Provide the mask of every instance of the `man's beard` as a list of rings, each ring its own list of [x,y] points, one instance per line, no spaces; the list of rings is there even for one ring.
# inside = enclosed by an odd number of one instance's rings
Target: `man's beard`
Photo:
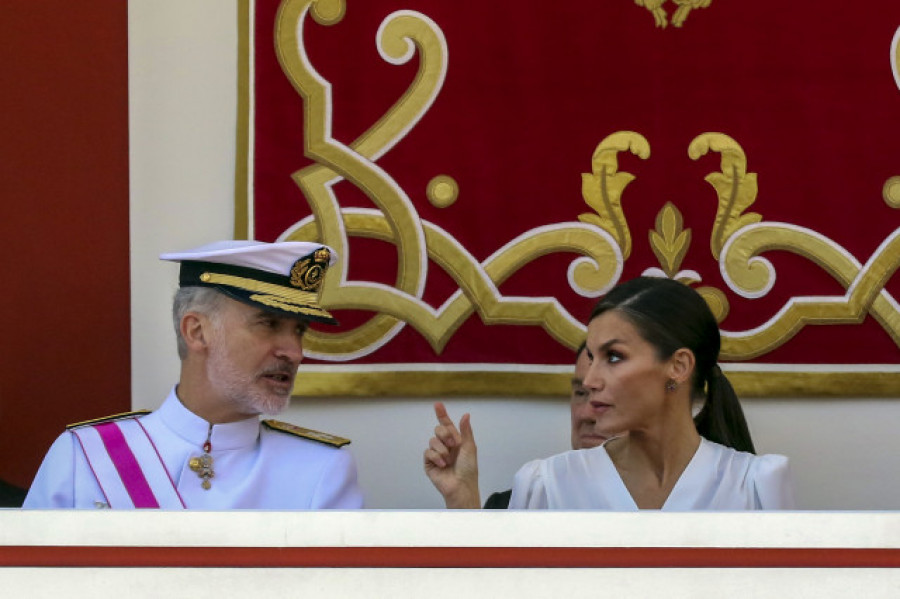
[[[290,392],[283,395],[275,392],[267,392],[256,384],[260,376],[272,373],[281,373],[293,378],[297,372],[291,370],[290,365],[279,363],[266,368],[254,376],[247,377],[240,372],[224,348],[219,344],[212,344],[207,363],[207,371],[210,382],[219,394],[247,414],[278,414],[286,408],[290,399]]]

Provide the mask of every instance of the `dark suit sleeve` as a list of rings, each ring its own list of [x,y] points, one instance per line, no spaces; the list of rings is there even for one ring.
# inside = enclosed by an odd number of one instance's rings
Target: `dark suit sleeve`
[[[484,509],[508,509],[511,496],[511,489],[504,491],[491,494],[488,498],[484,505]]]
[[[26,495],[26,490],[0,480],[0,507],[21,507]]]

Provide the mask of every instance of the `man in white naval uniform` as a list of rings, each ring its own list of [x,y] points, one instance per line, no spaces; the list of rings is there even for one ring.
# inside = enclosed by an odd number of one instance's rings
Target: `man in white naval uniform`
[[[181,366],[180,380],[157,411],[125,414],[72,425],[51,446],[25,499],[25,508],[302,509],[359,509],[363,503],[351,454],[340,447],[350,441],[272,420],[259,421],[259,414],[274,414],[286,408],[303,354],[302,339],[310,321],[336,323],[332,316],[318,305],[318,292],[325,270],[336,258],[332,250],[322,245],[299,242],[266,243],[249,241],[226,241],[159,257],[181,263],[180,286],[175,298],[173,312]]]

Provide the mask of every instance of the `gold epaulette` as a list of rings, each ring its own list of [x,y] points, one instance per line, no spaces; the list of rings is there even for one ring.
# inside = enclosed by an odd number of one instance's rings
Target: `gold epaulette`
[[[151,410],[140,410],[136,411],[116,414],[108,416],[67,425],[65,430],[71,430],[77,428],[110,422],[146,415],[151,413]]]
[[[304,428],[288,423],[270,419],[261,421],[269,429],[282,432],[336,447],[341,447],[351,443],[351,440],[341,437],[322,432]]]

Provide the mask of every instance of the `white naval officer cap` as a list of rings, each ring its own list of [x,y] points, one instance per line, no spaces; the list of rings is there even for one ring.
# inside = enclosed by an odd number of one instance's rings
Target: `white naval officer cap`
[[[227,240],[215,242],[188,250],[160,254],[159,259],[181,263],[179,281],[180,287],[193,286],[211,287],[238,301],[275,313],[331,324],[338,324],[332,315],[319,305],[320,286],[327,268],[338,260],[333,249],[318,243],[300,242],[279,242],[271,243],[248,240]]]

